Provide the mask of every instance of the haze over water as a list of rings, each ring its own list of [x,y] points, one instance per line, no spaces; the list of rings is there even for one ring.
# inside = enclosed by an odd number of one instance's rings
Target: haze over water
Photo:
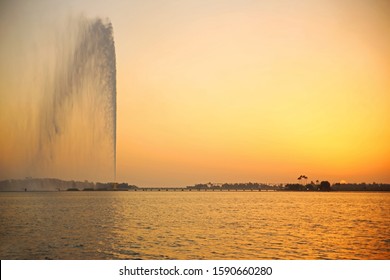
[[[47,193],[0,193],[0,259],[7,259],[390,259],[390,193],[351,193],[255,192],[75,192],[51,192]]]

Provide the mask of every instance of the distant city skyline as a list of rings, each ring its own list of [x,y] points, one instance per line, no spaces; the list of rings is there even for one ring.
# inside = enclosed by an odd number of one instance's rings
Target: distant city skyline
[[[42,101],[40,82],[49,78],[53,54],[50,43],[61,41],[65,36],[54,32],[67,24],[72,16],[81,14],[88,18],[107,18],[112,22],[116,55],[117,122],[116,131],[116,181],[142,186],[184,186],[210,182],[241,182],[294,183],[302,173],[310,180],[356,183],[390,183],[390,52],[390,2],[377,0],[339,1],[335,0],[273,1],[230,0],[226,1],[95,1],[89,0],[53,1],[22,1],[2,1],[0,5],[0,120],[0,180],[30,177],[54,177],[67,180],[111,181],[103,172],[96,173],[84,166],[75,167],[65,144],[61,143],[54,154],[63,156],[62,171],[32,170],[30,144],[37,137],[38,131],[31,131]],[[85,136],[81,132],[71,143],[85,143]],[[72,116],[76,122],[80,110]]]

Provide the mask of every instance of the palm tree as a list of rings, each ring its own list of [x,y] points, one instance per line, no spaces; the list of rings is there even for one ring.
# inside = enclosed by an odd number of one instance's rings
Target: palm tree
[[[307,185],[307,181],[308,177],[306,175],[302,175],[302,178],[305,179],[305,185]]]
[[[297,178],[299,181],[303,179],[305,180],[305,186],[307,183],[307,179],[309,178],[305,175],[301,175]]]

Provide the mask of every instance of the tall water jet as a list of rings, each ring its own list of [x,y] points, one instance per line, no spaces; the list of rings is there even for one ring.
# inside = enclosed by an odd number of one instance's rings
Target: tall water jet
[[[97,180],[107,181],[116,179],[116,67],[115,50],[112,24],[107,20],[97,19],[89,19],[82,16],[68,20],[62,31],[58,33],[53,49],[52,58],[47,60],[47,68],[45,78],[42,83],[42,95],[37,110],[34,128],[36,132],[35,148],[32,157],[32,174],[51,177]]]

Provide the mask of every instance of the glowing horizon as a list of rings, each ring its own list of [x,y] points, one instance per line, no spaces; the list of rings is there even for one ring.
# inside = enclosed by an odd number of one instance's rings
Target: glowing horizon
[[[1,4],[0,31],[3,43],[0,50],[0,180],[29,176],[23,168],[31,135],[21,133],[21,128],[29,126],[22,114],[27,103],[35,102],[32,94],[27,100],[21,92],[26,92],[36,80],[44,78],[45,73],[34,68],[32,57],[38,52],[43,55],[47,50],[45,44],[51,23],[56,23],[56,18],[67,17],[69,12],[83,12],[90,16],[110,17],[114,27],[117,65],[117,180],[141,186],[179,186],[210,182],[260,182],[269,183],[294,182],[302,173],[309,177],[308,181],[325,180],[332,181],[390,183],[390,81],[388,77],[390,70],[390,17],[390,4],[383,1],[285,1],[183,1],[167,1],[158,4],[153,1],[112,2],[83,0],[67,3],[40,1],[26,5],[9,1]],[[79,178],[70,178],[64,173],[62,179],[87,179],[81,171]],[[66,153],[66,147],[57,153]]]

